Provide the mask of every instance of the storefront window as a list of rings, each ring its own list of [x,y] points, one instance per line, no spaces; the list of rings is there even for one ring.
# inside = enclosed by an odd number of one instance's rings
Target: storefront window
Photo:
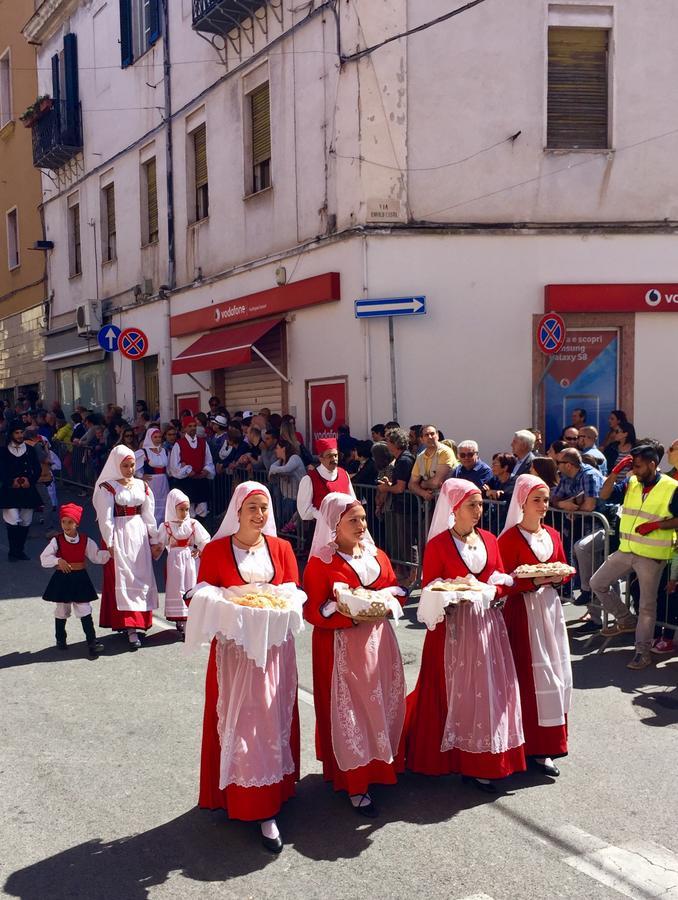
[[[105,362],[59,370],[58,376],[59,394],[59,399],[65,413],[70,414],[76,406],[83,406],[96,412],[102,412],[107,401],[105,397]]]

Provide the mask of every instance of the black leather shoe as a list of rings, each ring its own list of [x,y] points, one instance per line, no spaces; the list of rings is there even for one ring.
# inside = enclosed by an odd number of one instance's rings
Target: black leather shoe
[[[138,635],[134,641],[129,641],[129,647],[130,651],[137,651],[141,646],[141,642]]]
[[[95,641],[88,644],[88,650],[91,655],[96,655],[100,654],[104,652],[105,648],[104,644],[98,641]]]
[[[462,781],[472,785],[482,792],[489,794],[497,794],[498,790],[494,783],[481,781],[474,777],[466,776],[462,776]]]
[[[278,855],[283,849],[283,843],[280,836],[273,838],[269,838],[262,834],[261,835],[262,846],[267,850]]]
[[[66,641],[57,641],[56,646],[60,651],[66,651],[68,648]]]
[[[576,606],[586,606],[591,603],[592,597],[591,592],[589,591],[582,590],[579,596],[571,600],[572,604]]]
[[[354,811],[360,815],[369,818],[373,818],[378,816],[378,811],[371,799],[369,803],[357,806],[353,806]],[[361,800],[368,795],[364,794],[361,798]]]
[[[602,629],[602,624],[597,623],[592,620],[589,620],[581,625],[581,626],[574,631],[577,636],[581,635],[594,634],[599,633]]]
[[[532,761],[538,770],[547,775],[551,777],[558,777],[560,774],[560,770],[555,763],[551,764],[540,763],[533,759]]]

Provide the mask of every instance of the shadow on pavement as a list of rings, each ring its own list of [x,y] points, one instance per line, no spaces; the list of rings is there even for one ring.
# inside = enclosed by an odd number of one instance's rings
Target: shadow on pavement
[[[183,877],[200,882],[222,882],[263,869],[276,859],[260,845],[257,823],[226,822],[225,815],[193,809],[175,819],[143,833],[108,842],[95,839],[69,849],[11,874],[4,885],[5,895],[30,900],[110,900],[147,900],[151,889],[166,882],[171,872],[180,872]]]
[[[0,657],[0,670],[42,663],[51,663],[66,662],[82,658],[89,659],[86,644],[82,636],[80,625],[71,618],[69,622],[69,642],[67,651],[60,651],[53,644],[37,652],[13,652]],[[98,632],[97,637],[105,646],[105,652],[89,661],[105,660],[105,658],[130,653],[127,635],[122,635]],[[142,654],[151,649],[162,648],[179,642],[174,631],[162,630],[142,638],[142,647],[137,653]],[[71,638],[72,630],[78,637]]]

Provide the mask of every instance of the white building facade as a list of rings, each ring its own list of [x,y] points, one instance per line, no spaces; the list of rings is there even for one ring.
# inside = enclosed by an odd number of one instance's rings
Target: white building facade
[[[45,0],[24,32],[40,43],[40,77],[50,94],[49,64],[70,34],[76,35],[82,148],[44,180],[52,307],[47,357],[59,390],[78,390],[80,368],[100,373],[101,402],[114,399],[130,413],[135,399],[156,393],[163,419],[183,408],[204,408],[213,392],[232,410],[265,406],[294,413],[307,437],[332,429],[343,415],[357,436],[395,415],[404,425],[432,420],[456,440],[475,436],[485,456],[509,444],[514,429],[544,421],[551,439],[577,406],[603,428],[609,409],[623,407],[640,433],[671,440],[676,429],[676,402],[669,396],[678,327],[678,270],[675,259],[678,194],[674,189],[677,22],[669,0],[645,0],[642,11],[620,0],[605,3],[486,0],[452,17],[443,0],[352,0],[340,3],[231,0],[92,2]],[[136,362],[100,350],[74,333],[74,310],[91,299],[100,301],[106,322],[145,331],[148,354]],[[426,297],[426,315],[357,320],[355,299]],[[547,374],[535,341],[536,320],[550,310],[562,315],[570,336]]]

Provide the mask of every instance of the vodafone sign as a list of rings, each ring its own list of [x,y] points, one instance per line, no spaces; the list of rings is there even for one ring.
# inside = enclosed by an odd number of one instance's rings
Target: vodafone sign
[[[655,283],[649,284],[582,284],[547,285],[545,289],[545,311],[570,312],[678,312],[678,284]]]

